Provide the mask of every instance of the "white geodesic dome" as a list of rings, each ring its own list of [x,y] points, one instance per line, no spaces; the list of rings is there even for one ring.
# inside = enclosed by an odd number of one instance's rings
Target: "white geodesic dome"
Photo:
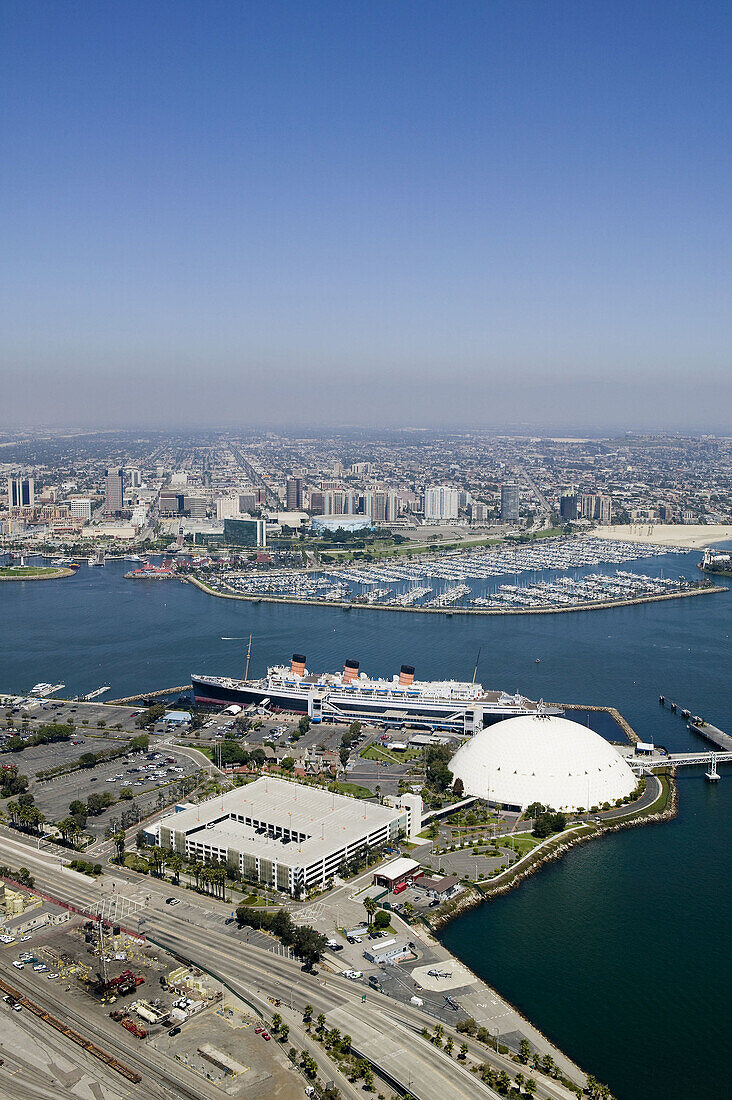
[[[587,809],[625,797],[635,789],[637,781],[630,767],[609,742],[587,727],[557,716],[540,714],[520,716],[499,721],[475,734],[451,759],[450,768],[455,778],[463,780],[464,792],[504,806],[523,808],[535,802],[560,810]]]

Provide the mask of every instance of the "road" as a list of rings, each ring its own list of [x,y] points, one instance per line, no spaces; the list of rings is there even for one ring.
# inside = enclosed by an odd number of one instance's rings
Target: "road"
[[[27,866],[45,892],[92,912],[103,898],[108,907],[114,905],[118,920],[136,930],[137,916],[141,916],[139,931],[157,944],[209,972],[267,1018],[272,1010],[264,998],[272,996],[291,1006],[287,1020],[296,1036],[306,1002],[326,1014],[329,1024],[352,1036],[356,1049],[388,1074],[394,1086],[410,1092],[419,1100],[444,1100],[445,1096],[457,1099],[496,1095],[459,1064],[420,1036],[423,1028],[433,1022],[416,1007],[389,998],[321,968],[317,978],[301,971],[299,963],[236,937],[222,927],[222,914],[229,914],[231,907],[194,893],[178,891],[164,880],[152,879],[125,881],[124,873],[96,881],[60,866],[57,852],[34,852],[28,845],[0,830],[0,858],[12,866]],[[537,1095],[552,1100],[567,1100],[575,1094],[539,1074]],[[469,1043],[478,1059],[515,1073],[516,1063],[478,1044]],[[166,908],[164,895],[185,894],[186,906]],[[459,1047],[464,1037],[444,1026]],[[319,1046],[312,1054],[321,1065],[325,1055]],[[344,1096],[353,1097],[353,1088],[339,1085]],[[310,1041],[303,1032],[301,1049],[307,1049]],[[328,1065],[332,1077],[337,1067]]]

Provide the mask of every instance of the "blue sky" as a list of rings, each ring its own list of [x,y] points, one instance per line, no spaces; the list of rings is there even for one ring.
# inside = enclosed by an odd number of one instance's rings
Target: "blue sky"
[[[48,2],[5,0],[0,8],[0,89],[4,156],[0,184],[4,376],[0,423],[414,425],[703,428],[729,431],[732,402],[731,78],[732,4],[696,2],[367,2]]]

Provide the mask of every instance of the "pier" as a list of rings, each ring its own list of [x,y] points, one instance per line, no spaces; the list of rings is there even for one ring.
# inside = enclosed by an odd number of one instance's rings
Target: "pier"
[[[703,718],[693,715],[689,709],[679,707],[675,702],[667,699],[664,695],[659,695],[659,704],[665,708],[667,706],[674,713],[679,713],[687,722],[688,728],[716,746],[720,750],[725,753],[732,752],[732,737],[717,727],[707,722]]]

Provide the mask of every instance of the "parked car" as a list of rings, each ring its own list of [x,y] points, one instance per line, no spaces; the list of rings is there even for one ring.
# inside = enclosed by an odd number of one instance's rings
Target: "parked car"
[[[172,1037],[180,1033],[181,1032],[181,1028],[177,1026],[169,1030],[168,1035]]]

